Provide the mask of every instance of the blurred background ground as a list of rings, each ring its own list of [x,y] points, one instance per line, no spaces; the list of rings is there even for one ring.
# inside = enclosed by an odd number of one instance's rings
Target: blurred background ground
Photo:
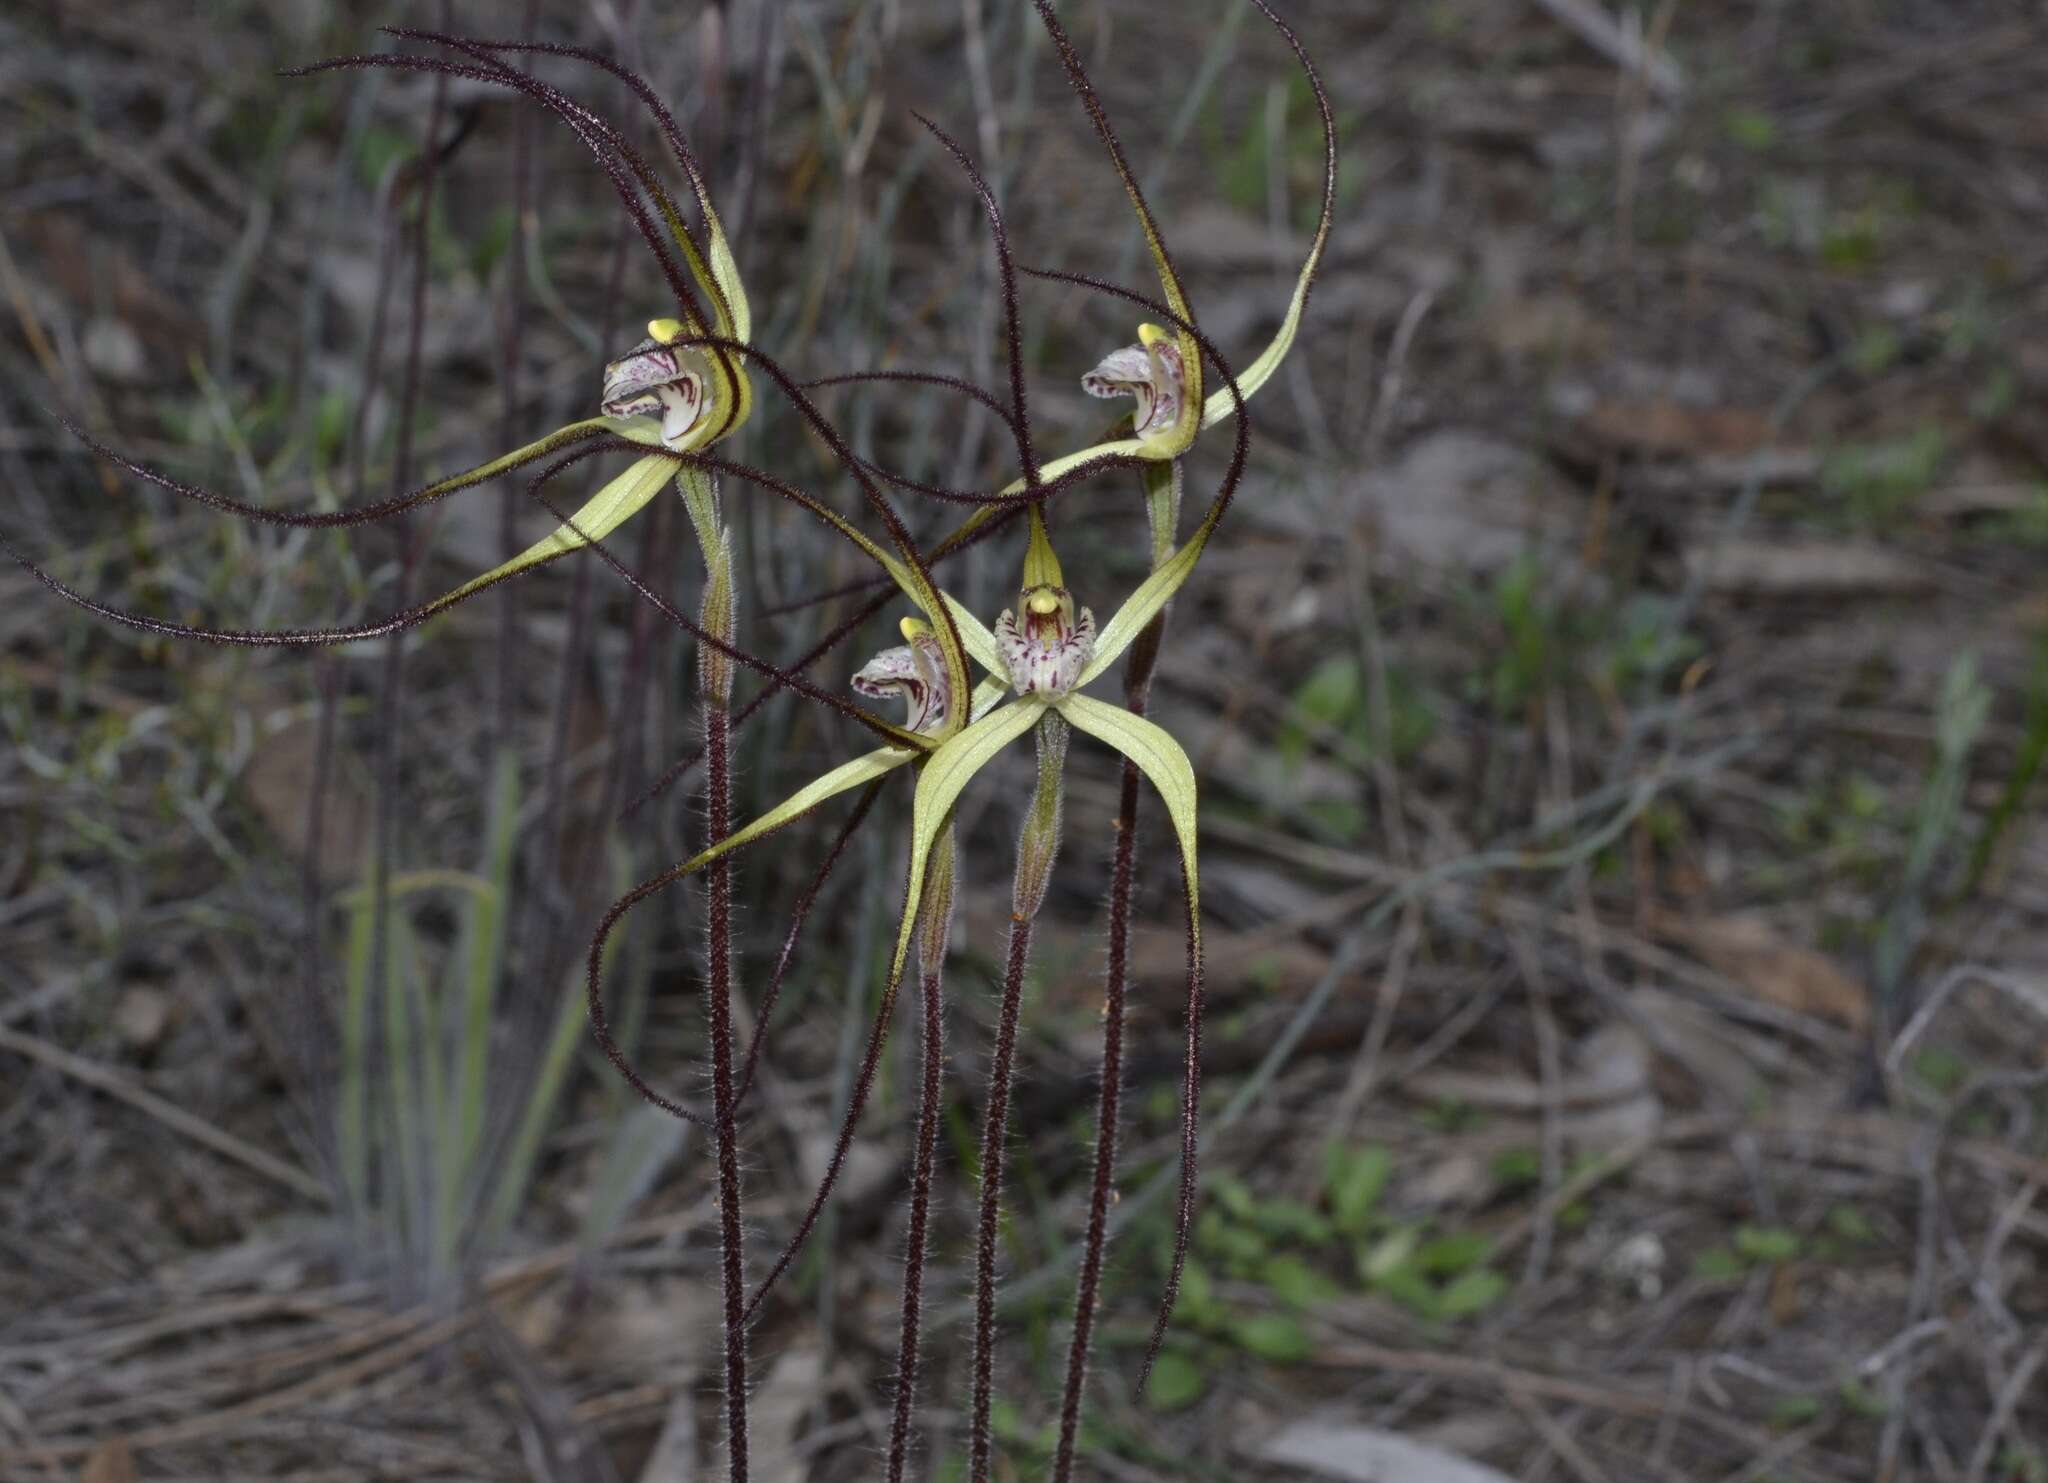
[[[1133,1388],[1158,1284],[1181,1044],[1176,886],[1148,814],[1123,1189],[1083,1467],[1106,1479],[2048,1480],[2048,850],[2035,778],[2048,743],[2048,36],[2033,6],[1992,0],[1667,1],[1614,14],[1585,0],[1301,0],[1286,9],[1324,72],[1346,141],[1338,226],[1300,350],[1257,405],[1254,463],[1223,540],[1176,608],[1153,713],[1189,740],[1203,778],[1209,982],[1207,1197],[1176,1337],[1150,1399]],[[91,621],[10,567],[0,585],[0,1473],[9,1478],[714,1478],[716,1316],[702,1144],[634,1104],[573,1035],[527,1183],[423,1268],[417,1211],[333,1209],[334,1007],[347,992],[370,815],[381,645],[261,654],[160,641]],[[90,593],[165,617],[250,628],[365,619],[392,607],[399,544],[385,530],[309,535],[248,527],[96,467],[49,408],[175,473],[281,507],[378,497],[389,486],[407,295],[385,256],[432,100],[419,76],[278,78],[279,66],[380,45],[374,24],[435,7],[14,4],[0,12],[0,453],[6,533]],[[711,161],[767,345],[805,376],[885,366],[1000,376],[986,227],[910,107],[953,127],[995,180],[1021,260],[1144,281],[1128,211],[1026,7],[1001,0],[566,6],[547,0],[532,26],[644,67]],[[603,903],[702,836],[685,789],[609,825],[691,743],[691,656],[602,568],[566,562],[456,612],[408,647],[398,867],[485,877],[489,818],[513,819],[506,971],[488,1047],[491,1136],[513,1129]],[[594,409],[598,367],[661,302],[637,248],[614,280],[616,211],[573,141],[511,100],[460,85],[449,96],[429,254],[418,467],[449,471]],[[1283,46],[1243,7],[1078,1],[1063,8],[1151,191],[1208,333],[1242,365],[1272,331],[1313,216],[1320,136]],[[1001,1477],[1044,1474],[1085,1191],[1114,769],[1075,748],[1065,854],[1031,983],[1007,1233]],[[907,1009],[834,1217],[756,1330],[758,1478],[872,1477],[885,1427],[915,1072]],[[819,907],[781,1005],[746,1138],[757,1271],[792,1225],[836,1114],[891,927],[906,797],[889,792]],[[970,1176],[1022,762],[973,804],[955,961],[925,1462],[959,1478]],[[841,607],[774,610],[863,574],[789,512],[730,494],[746,575],[741,641],[785,659]],[[615,966],[661,1084],[701,1096],[695,918],[680,899],[646,911]],[[956,402],[892,389],[829,402],[864,452],[920,477],[988,488],[1008,476],[1004,439]],[[1078,376],[1129,333],[1118,306],[1027,284],[1027,351],[1041,450],[1093,436]],[[1104,613],[1143,568],[1137,492],[1109,479],[1057,506],[1071,584]],[[757,990],[836,818],[785,835],[743,869],[744,991]],[[859,740],[791,703],[748,736],[740,802],[761,808]],[[399,974],[437,1014],[477,918],[430,877],[404,898]],[[496,559],[514,492],[475,491],[419,523],[434,591]],[[622,532],[619,550],[692,610],[697,567],[672,512]],[[743,452],[854,503],[792,417],[766,407]],[[1017,557],[1003,542],[964,559],[948,584],[992,614]],[[456,4],[457,26],[510,33],[519,7]],[[882,622],[818,672],[836,686],[889,634]],[[554,66],[547,75],[624,118],[607,80]],[[512,209],[521,137],[534,149],[533,212]],[[340,696],[330,770],[319,768],[321,688]],[[306,795],[326,775],[331,803],[310,841]]]

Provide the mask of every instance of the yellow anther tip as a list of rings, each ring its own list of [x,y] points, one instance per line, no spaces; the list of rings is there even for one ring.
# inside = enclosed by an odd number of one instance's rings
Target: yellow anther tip
[[[1141,323],[1138,329],[1139,338],[1142,345],[1149,346],[1171,340],[1172,336],[1169,331],[1157,325],[1149,323]]]
[[[932,629],[927,622],[919,618],[906,616],[899,622],[899,630],[904,640],[913,642],[931,633]]]
[[[668,344],[682,336],[685,328],[681,321],[673,318],[662,318],[650,321],[647,327],[650,338],[662,344]]]
[[[1042,616],[1048,616],[1059,610],[1060,605],[1058,597],[1050,590],[1042,588],[1030,594],[1026,601],[1026,605],[1032,613]]]

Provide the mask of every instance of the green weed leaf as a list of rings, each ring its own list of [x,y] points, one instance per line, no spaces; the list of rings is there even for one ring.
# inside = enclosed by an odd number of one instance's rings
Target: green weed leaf
[[[1326,1159],[1326,1187],[1332,1218],[1339,1232],[1352,1239],[1363,1235],[1390,1178],[1393,1166],[1392,1152],[1380,1144],[1351,1148],[1333,1144]]]
[[[1232,1326],[1231,1338],[1243,1349],[1263,1359],[1276,1363],[1295,1363],[1307,1357],[1311,1349],[1310,1340],[1299,1322],[1289,1314],[1265,1313],[1242,1318]]]
[[[1481,1312],[1497,1303],[1509,1290],[1509,1281],[1502,1273],[1488,1268],[1480,1268],[1466,1272],[1445,1286],[1439,1295],[1438,1305],[1441,1316],[1452,1319],[1470,1316]]]
[[[1183,1353],[1169,1352],[1160,1356],[1152,1371],[1146,1394],[1151,1408],[1163,1412],[1173,1412],[1186,1409],[1196,1403],[1206,1391],[1208,1381],[1199,1366]]]

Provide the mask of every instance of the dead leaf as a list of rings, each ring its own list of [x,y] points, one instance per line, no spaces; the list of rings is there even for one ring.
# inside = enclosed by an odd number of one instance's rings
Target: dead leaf
[[[115,1439],[99,1445],[87,1458],[80,1475],[80,1483],[135,1483],[139,1476],[129,1444],[123,1439]]]
[[[1769,1291],[1768,1306],[1773,1322],[1780,1327],[1789,1327],[1798,1321],[1806,1307],[1797,1266],[1785,1263],[1774,1270]]]
[[[111,234],[92,230],[84,220],[68,212],[48,211],[30,215],[24,233],[38,250],[36,267],[68,307],[83,315],[108,307],[147,352],[137,374],[185,367],[189,356],[206,348],[204,324],[180,295],[164,291],[140,260]]]
[[[146,1049],[155,1044],[162,1035],[170,1017],[170,1001],[162,991],[144,986],[132,986],[120,995],[112,1012],[112,1023],[124,1041],[133,1048]]]
[[[1386,468],[1365,475],[1350,506],[1372,525],[1368,535],[1377,561],[1388,566],[1489,574],[1507,567],[1532,546],[1569,547],[1583,536],[1584,504],[1545,460],[1526,447],[1472,430],[1449,428],[1431,433],[1402,450]]]
[[[307,801],[313,783],[318,746],[318,720],[312,716],[299,716],[264,738],[254,751],[240,778],[245,794],[288,854],[303,859],[310,843]],[[323,814],[316,869],[323,881],[338,883],[356,880],[363,867],[373,806],[364,784],[337,757],[329,775],[329,790]]]
[[[1745,1034],[1732,1021],[1670,992],[1646,986],[1632,996],[1633,1011],[1655,1032],[1660,1051],[1684,1067],[1688,1077],[1729,1105],[1742,1106],[1766,1083],[1765,1069],[1753,1060],[1751,1053],[1769,1043]]]
[[[661,1430],[639,1476],[639,1483],[692,1483],[696,1476],[696,1458],[698,1434],[696,1419],[697,1397],[688,1387],[677,1389],[672,1398]]]
[[[1925,564],[1879,546],[1863,542],[1792,538],[1784,536],[1738,540],[1714,539],[1686,552],[1686,568],[1702,574],[1708,591],[1717,595],[1835,599],[1877,595],[1898,595],[1925,590],[1933,584],[1932,574]]]
[[[1666,399],[1653,401],[1603,400],[1590,409],[1582,421],[1582,431],[1604,446],[1645,453],[1683,455],[1745,454],[1762,446],[1771,436],[1771,421],[1765,414],[1744,408],[1690,406]]]
[[[825,1362],[822,1352],[814,1347],[788,1350],[777,1359],[753,1399],[750,1432],[754,1474],[762,1479],[787,1480],[791,1483],[808,1476],[798,1446],[803,1425],[824,1395]]]
[[[1547,1096],[1560,1115],[1560,1132],[1576,1150],[1596,1150],[1632,1146],[1653,1135],[1662,1118],[1662,1103],[1651,1083],[1653,1052],[1647,1041],[1633,1028],[1615,1023],[1592,1033],[1573,1048],[1566,1072]],[[1406,1087],[1413,1094],[1534,1115],[1546,1107],[1546,1089],[1536,1078],[1498,1070],[1431,1069],[1412,1077]]]
[[[1869,990],[1823,953],[1788,942],[1759,914],[1743,914],[1714,918],[1690,918],[1664,911],[1653,912],[1650,925],[1662,938],[1687,945],[1719,971],[1772,1004],[1799,1013],[1819,1017],[1855,1031],[1867,1028],[1870,1013]]]
[[[1557,293],[1509,296],[1489,309],[1482,331],[1499,354],[1512,361],[1534,357],[1573,359],[1604,346],[1608,338],[1607,328],[1578,297]]]
[[[1310,1420],[1292,1423],[1251,1450],[1257,1460],[1343,1483],[1511,1483],[1506,1474],[1389,1431],[1362,1425]]]

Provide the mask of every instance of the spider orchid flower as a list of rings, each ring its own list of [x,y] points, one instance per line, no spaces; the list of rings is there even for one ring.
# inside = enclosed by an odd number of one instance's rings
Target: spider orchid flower
[[[906,744],[879,748],[818,776],[768,812],[629,893],[609,915],[590,947],[588,984],[597,1015],[605,941],[625,908],[806,815],[829,799],[907,765],[917,765],[908,887],[885,991],[892,995],[906,966],[936,851],[963,790],[992,760],[1051,713],[1130,759],[1148,778],[1167,806],[1182,857],[1190,929],[1199,951],[1195,773],[1184,749],[1158,724],[1082,692],[1111,669],[1179,585],[1153,575],[1098,629],[1067,591],[1041,516],[1034,507],[1017,608],[1002,615],[992,631],[947,594],[939,594],[965,651],[989,674],[974,691],[965,717],[953,704],[945,655],[951,636],[918,618],[903,621],[904,645],[880,653],[853,677],[853,687],[866,696],[897,694],[907,703]]]
[[[643,81],[597,53],[539,43],[494,43],[413,28],[391,27],[389,34],[442,47],[470,59],[462,64],[441,58],[391,54],[339,58],[299,70],[307,73],[342,68],[385,68],[460,76],[521,92],[555,114],[597,158],[653,255],[678,303],[679,315],[650,321],[646,338],[604,368],[599,416],[572,423],[508,454],[392,503],[407,508],[476,484],[587,439],[616,435],[651,450],[609,481],[557,528],[511,559],[446,594],[433,605],[437,610],[507,577],[601,540],[643,508],[678,470],[673,455],[699,453],[739,430],[754,405],[743,349],[751,340],[751,310],[743,282],[703,172],[668,112]],[[521,51],[566,55],[601,67],[626,81],[651,111],[700,208],[701,227],[693,231],[659,177],[623,133],[553,87],[503,61],[501,54]]]
[[[1151,323],[1138,326],[1137,343],[1110,351],[1083,380],[1083,388],[1096,397],[1132,396],[1135,404],[1129,437],[1067,456],[1080,461],[1112,451],[1156,460],[1182,457],[1200,431],[1229,418],[1275,373],[1291,350],[1328,241],[1335,207],[1336,135],[1334,119],[1321,80],[1296,35],[1263,0],[1249,0],[1280,33],[1295,54],[1317,103],[1323,128],[1325,162],[1321,208],[1312,240],[1276,334],[1259,356],[1235,377],[1235,391],[1226,385],[1203,397],[1202,354],[1186,294],[1156,221],[1108,123],[1107,114],[1048,0],[1033,0],[1131,202],[1160,283],[1165,304],[1178,322],[1172,331]]]
[[[1111,351],[1082,381],[1083,389],[1096,398],[1133,397],[1135,404],[1131,419],[1133,433],[1138,442],[1166,446],[1181,433],[1182,409],[1188,404],[1186,362],[1175,336],[1155,324],[1143,323],[1138,328],[1139,343]]]
[[[852,677],[852,689],[871,698],[901,697],[906,704],[905,729],[923,736],[943,728],[952,708],[951,690],[941,646],[930,624],[915,618],[904,618],[899,628],[907,644],[883,651]]]
[[[708,333],[673,317],[650,321],[646,338],[604,368],[598,417],[573,423],[501,459],[447,482],[458,487],[485,476],[488,468],[519,465],[583,439],[610,433],[652,450],[608,482],[557,528],[516,556],[447,594],[449,603],[532,566],[548,562],[607,536],[644,507],[677,472],[676,460],[663,455],[699,453],[735,431],[751,410],[751,393],[737,355],[715,355],[690,342],[706,338]],[[724,325],[709,332],[721,339],[735,338]]]
[[[397,70],[460,78],[521,93],[552,112],[590,150],[641,235],[677,304],[678,316],[652,320],[645,339],[606,367],[599,395],[600,415],[569,424],[483,464],[375,504],[332,512],[290,512],[255,506],[171,478],[102,445],[67,420],[72,433],[101,457],[175,495],[263,523],[313,528],[360,525],[404,513],[596,439],[620,440],[648,449],[542,539],[500,565],[388,622],[358,628],[250,635],[194,630],[188,635],[230,642],[324,644],[410,627],[499,581],[599,541],[642,509],[686,462],[734,433],[748,420],[754,401],[747,366],[756,362],[749,300],[703,173],[667,110],[644,81],[596,52],[544,43],[496,43],[404,28],[387,28],[391,35],[441,46],[468,59],[389,53],[336,58],[286,72],[289,77],[343,69]],[[601,67],[626,81],[650,109],[700,208],[701,226],[690,227],[660,177],[621,131],[549,84],[500,60],[506,52],[536,52],[572,57]],[[17,554],[16,558],[67,599],[80,600]],[[544,481],[581,455],[570,454],[542,476]],[[95,607],[104,616],[130,623],[132,615]]]
[[[1335,219],[1337,149],[1334,117],[1318,73],[1294,31],[1262,0],[1247,0],[1280,32],[1306,77],[1320,113],[1326,161],[1318,222],[1279,326],[1269,343],[1247,367],[1204,396],[1205,346],[1197,331],[1195,316],[1159,226],[1111,128],[1105,108],[1049,0],[1033,1],[1130,201],[1160,282],[1162,310],[1175,321],[1171,327],[1142,322],[1135,342],[1110,350],[1082,379],[1083,389],[1096,398],[1132,397],[1133,410],[1127,427],[1119,424],[1110,438],[1044,461],[1036,480],[1052,482],[1091,462],[1136,458],[1161,467],[1146,479],[1152,523],[1155,568],[1183,556],[1191,567],[1223,514],[1224,501],[1213,505],[1190,540],[1176,552],[1173,527],[1178,517],[1178,464],[1202,431],[1230,419],[1275,374],[1293,348]],[[1146,303],[1140,297],[1080,275],[1023,267],[1028,276],[1066,282]],[[966,519],[941,549],[957,546],[1004,509],[1000,504],[986,504]],[[998,491],[1003,496],[1021,494],[1035,481],[1024,476]]]

